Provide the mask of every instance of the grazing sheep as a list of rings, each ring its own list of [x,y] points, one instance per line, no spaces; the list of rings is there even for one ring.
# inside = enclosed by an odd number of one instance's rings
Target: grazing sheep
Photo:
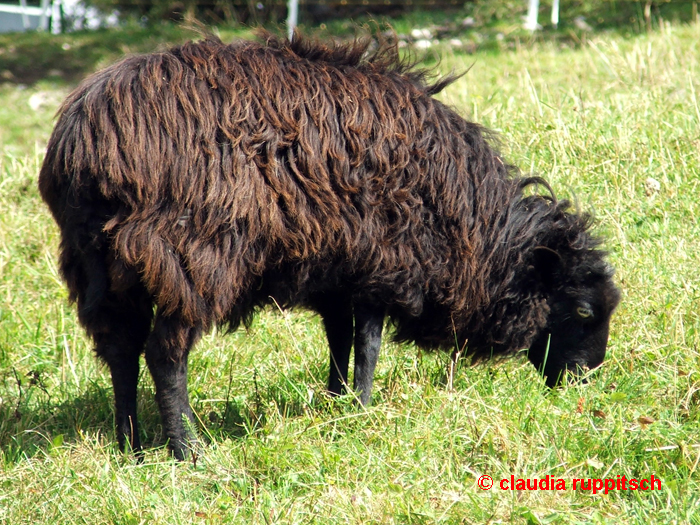
[[[115,395],[117,434],[120,446],[140,450],[136,405],[139,356],[144,350],[168,442],[176,458],[184,458],[193,440],[184,418],[194,421],[187,394],[187,356],[200,335],[218,322],[233,328],[249,322],[255,310],[274,301],[285,307],[303,306],[321,314],[331,349],[329,392],[339,395],[347,384],[349,356],[354,339],[354,386],[362,403],[369,401],[384,321],[388,317],[397,341],[411,341],[424,348],[449,350],[466,345],[465,353],[478,360],[529,349],[528,357],[553,386],[565,372],[597,367],[605,356],[610,317],[620,297],[587,215],[573,212],[540,177],[523,178],[489,145],[489,133],[431,97],[454,79],[428,84],[425,72],[399,60],[396,47],[385,43],[367,58],[368,42],[329,46],[297,37],[291,42],[266,35],[263,43],[242,41],[227,45],[214,38],[152,54],[128,58],[86,79],[63,103],[40,175],[39,188],[61,230],[60,266],[83,325],[96,344],[96,352],[110,367]]]

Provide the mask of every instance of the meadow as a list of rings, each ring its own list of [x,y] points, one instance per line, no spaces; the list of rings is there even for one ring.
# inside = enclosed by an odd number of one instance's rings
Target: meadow
[[[56,109],[76,81],[49,75],[28,83],[0,82],[0,523],[64,524],[289,523],[367,524],[490,523],[700,523],[700,24],[661,23],[651,31],[633,35],[592,34],[583,42],[542,39],[504,49],[466,54],[444,45],[432,48],[428,58],[441,72],[470,71],[438,96],[465,116],[498,131],[505,155],[521,168],[547,177],[557,194],[594,213],[624,296],[613,321],[607,360],[594,381],[549,391],[524,357],[474,367],[464,362],[456,371],[452,388],[447,383],[448,356],[425,354],[409,346],[384,342],[377,371],[372,407],[357,409],[351,395],[331,400],[323,393],[329,368],[325,338],[319,318],[304,312],[266,310],[245,331],[207,334],[190,357],[190,396],[207,446],[195,462],[175,463],[165,450],[150,377],[142,371],[139,404],[146,452],[143,464],[117,450],[113,428],[112,389],[107,370],[95,359],[57,272],[58,231],[36,190],[37,176]],[[573,490],[573,480],[620,479],[659,479],[653,490]],[[564,489],[509,490],[519,479],[564,480]],[[100,67],[124,53],[148,49],[119,44],[119,32],[111,34],[113,52],[94,59],[94,67]],[[55,37],[61,49],[80,44],[81,35]],[[492,477],[495,486],[484,491],[477,482],[484,474]]]

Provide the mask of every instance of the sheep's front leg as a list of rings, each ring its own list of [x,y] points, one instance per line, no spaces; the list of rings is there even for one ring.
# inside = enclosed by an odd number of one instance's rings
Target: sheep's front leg
[[[196,437],[193,432],[195,421],[188,399],[187,386],[187,362],[189,351],[201,335],[201,328],[186,325],[176,317],[166,317],[158,315],[146,346],[146,360],[155,384],[157,401],[165,434],[169,441],[169,446],[175,458],[181,460],[185,459],[196,443]]]
[[[375,367],[378,359],[380,348],[385,311],[383,307],[367,303],[356,303],[354,307],[355,326],[354,349],[355,354],[354,375],[354,387],[362,405],[368,405],[370,401]]]

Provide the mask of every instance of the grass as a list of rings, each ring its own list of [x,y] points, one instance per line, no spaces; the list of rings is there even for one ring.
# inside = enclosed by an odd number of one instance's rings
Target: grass
[[[0,523],[203,523],[450,523],[700,523],[700,223],[700,25],[662,23],[657,30],[639,36],[594,35],[576,49],[554,41],[533,42],[507,50],[466,55],[443,49],[441,71],[472,69],[440,96],[467,116],[499,131],[507,156],[525,169],[544,174],[560,194],[575,198],[581,207],[595,212],[625,297],[613,321],[608,359],[595,382],[549,392],[525,359],[457,369],[452,392],[445,387],[447,359],[389,343],[383,345],[372,408],[357,410],[349,397],[330,401],[323,394],[328,369],[326,344],[319,320],[307,313],[268,311],[258,317],[249,331],[207,335],[191,356],[190,393],[208,447],[196,463],[175,464],[166,454],[149,375],[143,372],[139,402],[147,451],[143,465],[117,452],[112,424],[112,393],[108,373],[94,358],[56,271],[57,230],[37,193],[36,178],[56,107],[71,88],[66,79],[43,76],[30,85],[0,84],[0,508]],[[600,493],[570,489],[573,478],[649,478],[661,478],[661,490]],[[562,478],[567,490],[505,491],[498,482],[514,478]],[[497,484],[486,492],[476,485],[481,474],[491,475]]]

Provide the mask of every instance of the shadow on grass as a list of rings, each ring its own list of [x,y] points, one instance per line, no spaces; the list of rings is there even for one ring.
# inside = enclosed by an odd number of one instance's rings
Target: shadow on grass
[[[114,428],[113,395],[111,386],[90,381],[79,396],[65,392],[50,392],[42,385],[41,378],[34,374],[23,378],[21,388],[16,387],[17,375],[5,374],[0,393],[0,457],[5,465],[49,453],[55,446],[84,444],[86,435],[118,450]],[[344,429],[367,425],[367,421],[353,394],[337,397],[330,397],[318,379],[326,376],[328,370],[315,370],[312,378],[308,371],[300,370],[288,376],[280,374],[255,380],[237,388],[238,395],[227,400],[208,401],[192,396],[193,409],[201,421],[199,432],[203,443],[246,439],[284,420],[306,417],[328,421],[341,420]],[[447,388],[447,363],[449,356],[415,358],[409,350],[395,358],[395,365],[377,384],[372,404],[396,404],[398,398],[405,398],[407,385],[422,384],[421,391]],[[142,442],[147,454],[165,446],[166,442],[152,387],[145,381],[138,394],[139,427]],[[509,373],[499,366],[472,366],[464,360],[457,364],[460,371],[453,387],[466,392],[477,382],[485,395],[493,395],[494,384],[502,381],[502,376]],[[332,423],[317,431],[330,440],[339,439],[340,434]],[[527,379],[532,379],[531,390],[550,392],[535,374],[526,374]],[[519,381],[508,379],[507,384],[516,385]],[[487,381],[478,381],[482,376],[488,377]]]
[[[6,465],[45,453],[58,446],[84,442],[84,436],[101,436],[105,443],[111,443],[117,448],[114,426],[113,395],[111,386],[103,386],[95,382],[89,384],[80,396],[74,397],[69,393],[49,392],[42,384],[39,378],[22,379],[22,385],[15,393],[12,384],[16,379],[6,378],[4,391],[0,397],[0,455]],[[262,387],[260,393],[252,384],[246,396],[209,405],[193,400],[193,408],[202,420],[199,436],[206,442],[210,440],[242,439],[264,428],[273,410],[276,417],[290,418],[303,415],[309,410],[332,410],[332,401],[324,396],[310,403],[299,393],[309,377],[277,378]],[[139,428],[143,445],[146,450],[163,447],[166,443],[153,391],[147,386],[138,391]]]
[[[22,386],[22,396],[5,398],[0,406],[0,447],[6,463],[12,463],[50,450],[56,446],[81,442],[84,435],[95,435],[104,434],[106,441],[112,440],[116,443],[113,424],[114,419],[112,390],[92,382],[83,393],[76,397],[49,392],[34,385]],[[139,401],[145,401],[139,407],[141,411],[140,415],[141,432],[150,436],[154,435],[158,423],[155,403],[147,401],[152,392],[139,391]],[[66,401],[59,400],[67,397]]]

